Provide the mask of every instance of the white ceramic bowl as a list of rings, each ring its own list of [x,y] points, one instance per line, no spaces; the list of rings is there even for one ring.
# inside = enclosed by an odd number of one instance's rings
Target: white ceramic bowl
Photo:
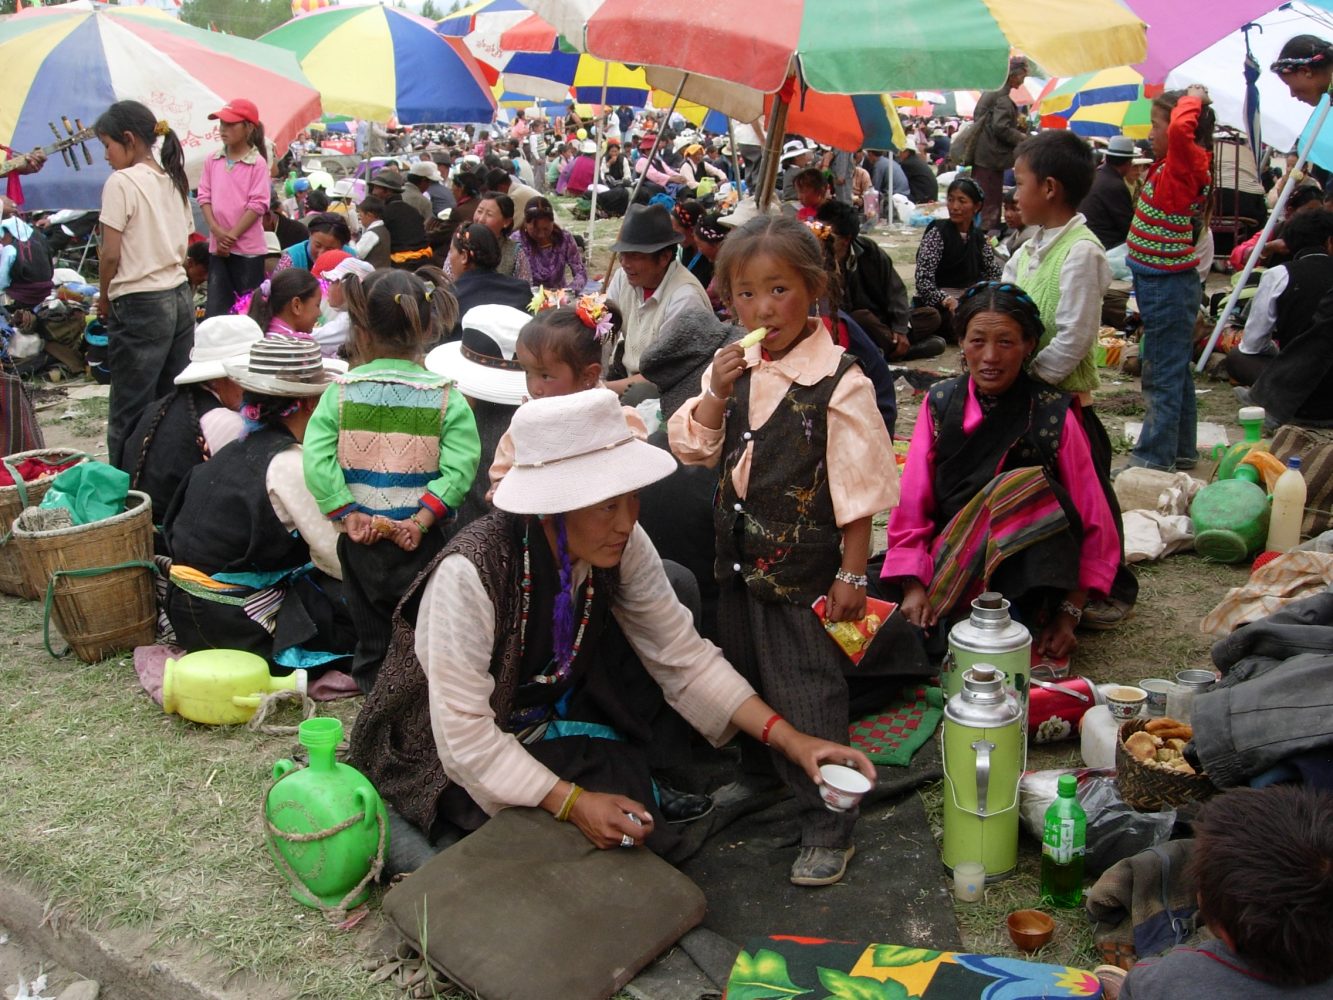
[[[827,808],[836,812],[844,812],[855,808],[862,798],[871,789],[873,782],[859,771],[847,766],[834,764],[825,764],[820,767],[822,782],[820,792]]]

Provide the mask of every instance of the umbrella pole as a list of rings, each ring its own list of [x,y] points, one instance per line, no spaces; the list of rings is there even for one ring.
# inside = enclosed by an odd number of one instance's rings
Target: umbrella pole
[[[594,124],[594,137],[597,144],[593,184],[591,190],[591,201],[588,225],[587,242],[591,245],[594,235],[597,208],[598,188],[600,184],[600,171],[603,160],[603,123],[606,112],[606,101],[609,73],[609,62],[604,62],[604,74],[601,95],[601,111]]]
[[[668,124],[673,113],[674,113],[690,74],[684,73],[665,117]],[[638,175],[631,194],[629,205],[635,204],[643,183],[647,175],[647,165],[645,170]],[[605,281],[603,285],[603,292],[609,284],[618,262],[618,255],[613,252],[610,258]],[[656,154],[662,142],[665,127],[658,129],[653,145],[648,155],[649,164]]]
[[[1232,313],[1241,294],[1279,220],[1282,216],[1287,202],[1295,186],[1288,181],[1284,186],[1260,236],[1240,276],[1235,282],[1232,291],[1196,366],[1196,371],[1202,372],[1211,354],[1216,347],[1226,322]],[[1327,99],[1321,105],[1314,126],[1299,153],[1297,162],[1291,170],[1298,171],[1302,170],[1329,114],[1330,104]]]
[[[730,151],[728,159],[731,165],[731,170],[733,177],[733,183],[739,200],[743,196],[742,185],[742,173],[737,165],[738,157],[738,151],[734,135],[734,124],[732,119],[728,114],[727,121],[728,140]]]
[[[763,168],[756,200],[760,211],[766,211],[775,191],[778,171],[780,167],[781,140],[785,133],[788,105],[778,93],[774,98],[773,110],[770,117],[768,139],[764,155]]]

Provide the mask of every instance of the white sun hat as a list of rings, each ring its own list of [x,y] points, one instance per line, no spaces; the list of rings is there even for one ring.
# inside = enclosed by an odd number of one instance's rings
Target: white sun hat
[[[533,317],[524,311],[505,305],[481,305],[468,310],[462,318],[462,336],[460,340],[444,344],[430,351],[425,360],[427,369],[452,379],[466,396],[498,404],[517,406],[526,398],[526,376],[515,358],[518,334]]]
[[[627,426],[618,397],[608,389],[590,389],[563,396],[535,399],[518,408],[508,429],[514,448],[514,465],[498,486],[493,499],[496,508],[518,514],[556,514],[582,509],[641,489],[670,475],[677,466],[671,453],[636,438]]]

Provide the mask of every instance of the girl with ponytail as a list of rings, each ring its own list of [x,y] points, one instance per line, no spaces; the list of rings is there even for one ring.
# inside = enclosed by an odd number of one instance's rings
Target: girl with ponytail
[[[306,482],[321,511],[339,526],[338,556],[342,567],[344,596],[358,636],[351,672],[363,692],[370,693],[389,643],[393,610],[412,581],[445,545],[451,520],[471,488],[480,460],[480,441],[471,408],[450,381],[423,367],[424,350],[455,323],[458,304],[448,288],[405,270],[379,270],[345,288],[352,333],[347,345],[355,366],[324,393],[307,427],[303,455]]]
[[[125,469],[124,441],[149,404],[172,390],[174,377],[188,364],[194,329],[194,307],[184,267],[188,237],[193,228],[182,146],[171,126],[138,101],[121,101],[112,105],[93,125],[113,172],[103,187],[101,208],[100,291],[97,308],[108,329],[111,388],[108,421],[109,461]]]
[[[205,160],[196,196],[210,231],[207,316],[228,314],[239,297],[257,287],[264,278],[266,248],[262,219],[269,206],[271,195],[270,169],[266,157],[264,129],[254,102],[237,97],[208,118],[217,121],[222,147]]]

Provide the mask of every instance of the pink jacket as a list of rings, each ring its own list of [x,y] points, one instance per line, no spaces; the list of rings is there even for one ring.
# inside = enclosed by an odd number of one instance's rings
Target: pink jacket
[[[206,158],[197,191],[199,205],[211,205],[214,217],[220,228],[231,229],[248,208],[256,214],[255,222],[238,238],[231,252],[244,256],[264,256],[266,249],[262,219],[270,204],[271,181],[268,163],[252,148],[248,155],[228,166],[224,149]],[[210,252],[217,252],[216,238],[210,235]]]
[[[923,401],[909,448],[907,461],[901,480],[901,499],[888,524],[888,549],[882,573],[884,580],[912,576],[928,586],[933,576],[934,558],[931,550],[937,532],[932,515],[934,511],[935,431],[928,403]],[[1088,439],[1074,402],[1065,418],[1059,450],[1058,465],[1060,480],[1082,518],[1084,534],[1080,559],[1080,587],[1105,595],[1110,587],[1120,563],[1121,546],[1109,506],[1094,470]],[[981,422],[983,415],[970,380],[963,421],[963,432],[972,433]]]

